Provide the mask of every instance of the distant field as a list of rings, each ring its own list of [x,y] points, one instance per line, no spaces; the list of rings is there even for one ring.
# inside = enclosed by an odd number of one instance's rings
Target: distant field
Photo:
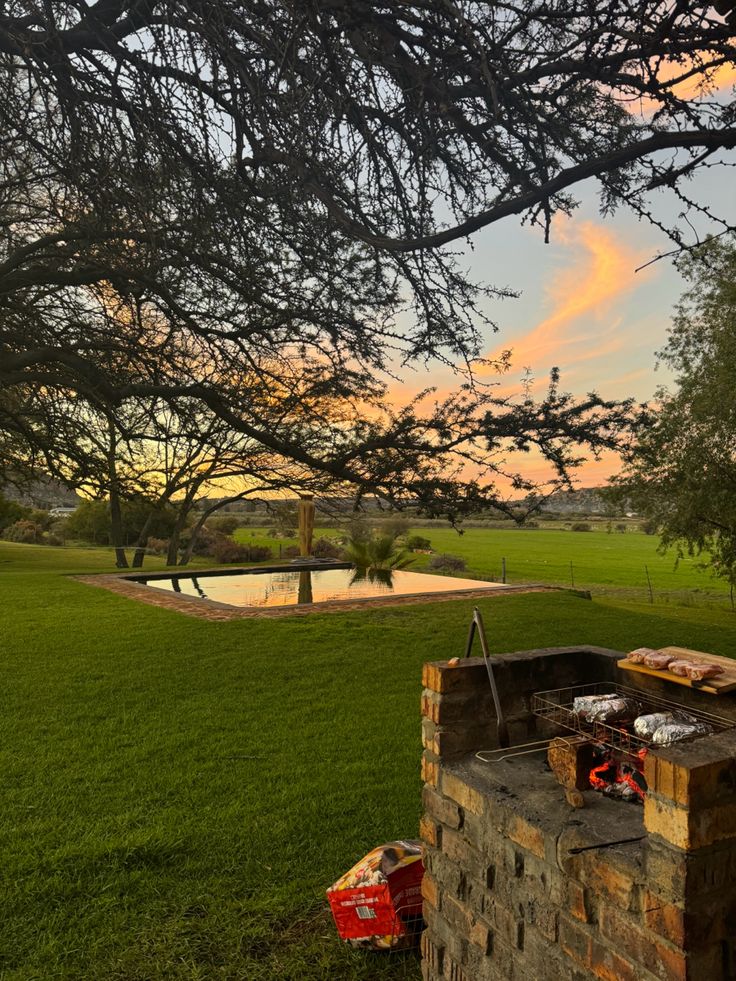
[[[0,573],[7,571],[19,572],[21,571],[54,573],[77,572],[82,568],[90,572],[107,572],[116,571],[113,549],[95,546],[81,547],[64,547],[32,546],[0,541]],[[146,569],[165,568],[163,559],[155,556],[146,556],[144,565]],[[132,557],[133,549],[128,549],[128,556]]]
[[[728,586],[698,567],[698,559],[684,558],[676,565],[674,551],[664,556],[657,551],[659,539],[633,530],[621,533],[598,530],[579,532],[543,528],[527,529],[468,528],[461,536],[449,527],[439,526],[416,528],[416,533],[430,539],[434,552],[446,552],[466,559],[468,573],[481,578],[501,579],[502,558],[506,559],[507,581],[511,583],[538,582],[571,586],[573,579],[576,588],[591,589],[638,599],[648,598],[646,571],[647,567],[656,601],[685,603],[701,601],[728,602]],[[266,529],[242,528],[235,533],[239,541],[255,541],[272,546],[277,557],[279,548],[296,543],[295,539],[269,539]],[[418,555],[412,568],[425,569],[431,557]],[[334,529],[317,529],[315,536],[338,534]]]

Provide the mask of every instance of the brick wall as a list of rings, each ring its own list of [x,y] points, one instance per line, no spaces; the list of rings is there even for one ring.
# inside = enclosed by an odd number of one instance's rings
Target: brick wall
[[[588,807],[576,811],[565,802],[562,789],[542,765],[543,756],[522,757],[491,767],[475,759],[475,750],[496,747],[495,719],[485,667],[481,659],[468,659],[453,667],[442,661],[425,665],[422,696],[424,789],[421,833],[427,849],[423,890],[426,930],[422,942],[424,981],[581,981],[590,977],[614,981],[723,981],[736,978],[736,737],[730,732],[648,756],[646,773],[651,790],[644,809],[589,793]],[[543,735],[528,712],[532,691],[614,677],[617,653],[594,648],[527,652],[496,659],[498,684],[516,743]]]

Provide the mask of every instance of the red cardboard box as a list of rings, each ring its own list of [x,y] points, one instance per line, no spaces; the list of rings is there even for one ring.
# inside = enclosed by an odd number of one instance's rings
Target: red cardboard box
[[[374,849],[326,891],[339,936],[356,946],[389,949],[410,946],[418,942],[422,911],[421,885],[424,872],[421,843],[413,841],[395,841]]]

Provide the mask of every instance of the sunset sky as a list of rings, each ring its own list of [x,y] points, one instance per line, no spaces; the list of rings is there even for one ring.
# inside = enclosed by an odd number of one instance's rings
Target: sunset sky
[[[512,395],[521,391],[521,379],[530,370],[535,380],[532,391],[542,395],[551,367],[561,369],[561,389],[582,396],[594,390],[607,399],[632,397],[640,401],[651,400],[658,386],[673,381],[664,367],[656,368],[656,353],[665,343],[673,309],[685,286],[669,257],[636,271],[673,245],[663,232],[623,209],[612,217],[600,216],[595,182],[590,181],[574,190],[581,204],[571,218],[561,217],[554,220],[550,244],[545,246],[540,228],[522,227],[516,218],[507,219],[476,234],[465,258],[476,280],[520,292],[519,299],[489,302],[487,311],[500,330],[487,336],[485,354],[491,358],[510,348],[513,362],[509,372],[496,378],[499,394]],[[721,219],[736,221],[736,181],[732,168],[713,168],[700,173],[684,190]],[[443,394],[457,386],[457,379],[443,367],[410,374],[394,391],[402,400],[432,384]],[[649,201],[657,218],[668,227],[679,224],[687,234],[687,224],[680,219],[681,203],[670,191],[659,191]],[[601,484],[619,469],[617,456],[609,453],[602,461],[590,461],[577,475],[580,487]],[[736,90],[736,65],[724,65],[712,75],[714,98],[732,99]],[[720,231],[720,226],[689,214],[688,218],[700,236]],[[524,472],[540,480],[547,470],[531,459]],[[675,86],[680,95],[692,97],[693,80]],[[675,63],[670,70],[660,67],[660,76],[673,77],[683,71]],[[653,109],[643,101],[629,109],[647,115]],[[734,162],[733,153],[722,158]]]
[[[488,311],[500,330],[487,336],[486,354],[491,357],[506,349],[512,349],[512,370],[496,379],[503,395],[520,391],[525,368],[533,372],[536,393],[543,393],[550,369],[555,365],[562,371],[561,388],[581,396],[594,389],[606,398],[633,397],[640,401],[650,400],[658,386],[672,380],[666,369],[655,370],[656,352],[665,342],[673,307],[683,290],[683,282],[669,258],[636,272],[637,268],[673,246],[662,232],[625,211],[604,220],[599,214],[593,184],[582,187],[581,206],[570,219],[562,217],[554,222],[550,245],[545,245],[540,230],[523,227],[513,218],[477,233],[467,259],[475,276],[483,281],[521,292],[519,299],[489,302]],[[721,216],[736,218],[736,192],[731,170],[716,170],[689,186]],[[446,369],[436,369],[407,376],[408,388],[417,391],[432,383],[442,392],[458,384]],[[581,487],[604,483],[608,475],[618,469],[616,456],[610,455],[600,462],[590,462],[578,475]],[[660,215],[672,223],[678,216],[677,203],[663,195],[654,201]],[[525,472],[538,477],[543,471],[532,460]],[[702,234],[711,229],[701,221],[697,227]]]

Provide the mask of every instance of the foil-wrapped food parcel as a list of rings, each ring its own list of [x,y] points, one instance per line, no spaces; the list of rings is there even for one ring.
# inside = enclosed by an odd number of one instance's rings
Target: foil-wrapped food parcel
[[[597,695],[583,696],[575,698],[573,702],[573,711],[586,721],[604,723],[629,721],[634,719],[640,712],[640,705],[633,699],[614,693]]]
[[[705,722],[681,722],[673,721],[673,722],[662,725],[653,733],[652,743],[657,746],[668,746],[681,741],[703,735],[707,735],[713,732],[712,727]]]
[[[641,738],[648,739],[652,739],[655,733],[660,726],[674,722],[675,718],[672,712],[658,712],[639,716],[634,723],[634,733]]]
[[[714,731],[709,724],[698,720],[684,712],[671,712],[667,711],[641,714],[641,707],[634,699],[614,693],[597,695],[581,696],[573,701],[573,711],[587,722],[623,725],[633,722],[634,733],[641,738],[651,741],[654,746],[666,746],[698,736],[710,734]]]
[[[712,733],[714,729],[709,725],[684,712],[660,712],[639,716],[634,723],[634,731],[639,737],[651,740],[652,744],[658,746],[668,746],[680,741]]]

